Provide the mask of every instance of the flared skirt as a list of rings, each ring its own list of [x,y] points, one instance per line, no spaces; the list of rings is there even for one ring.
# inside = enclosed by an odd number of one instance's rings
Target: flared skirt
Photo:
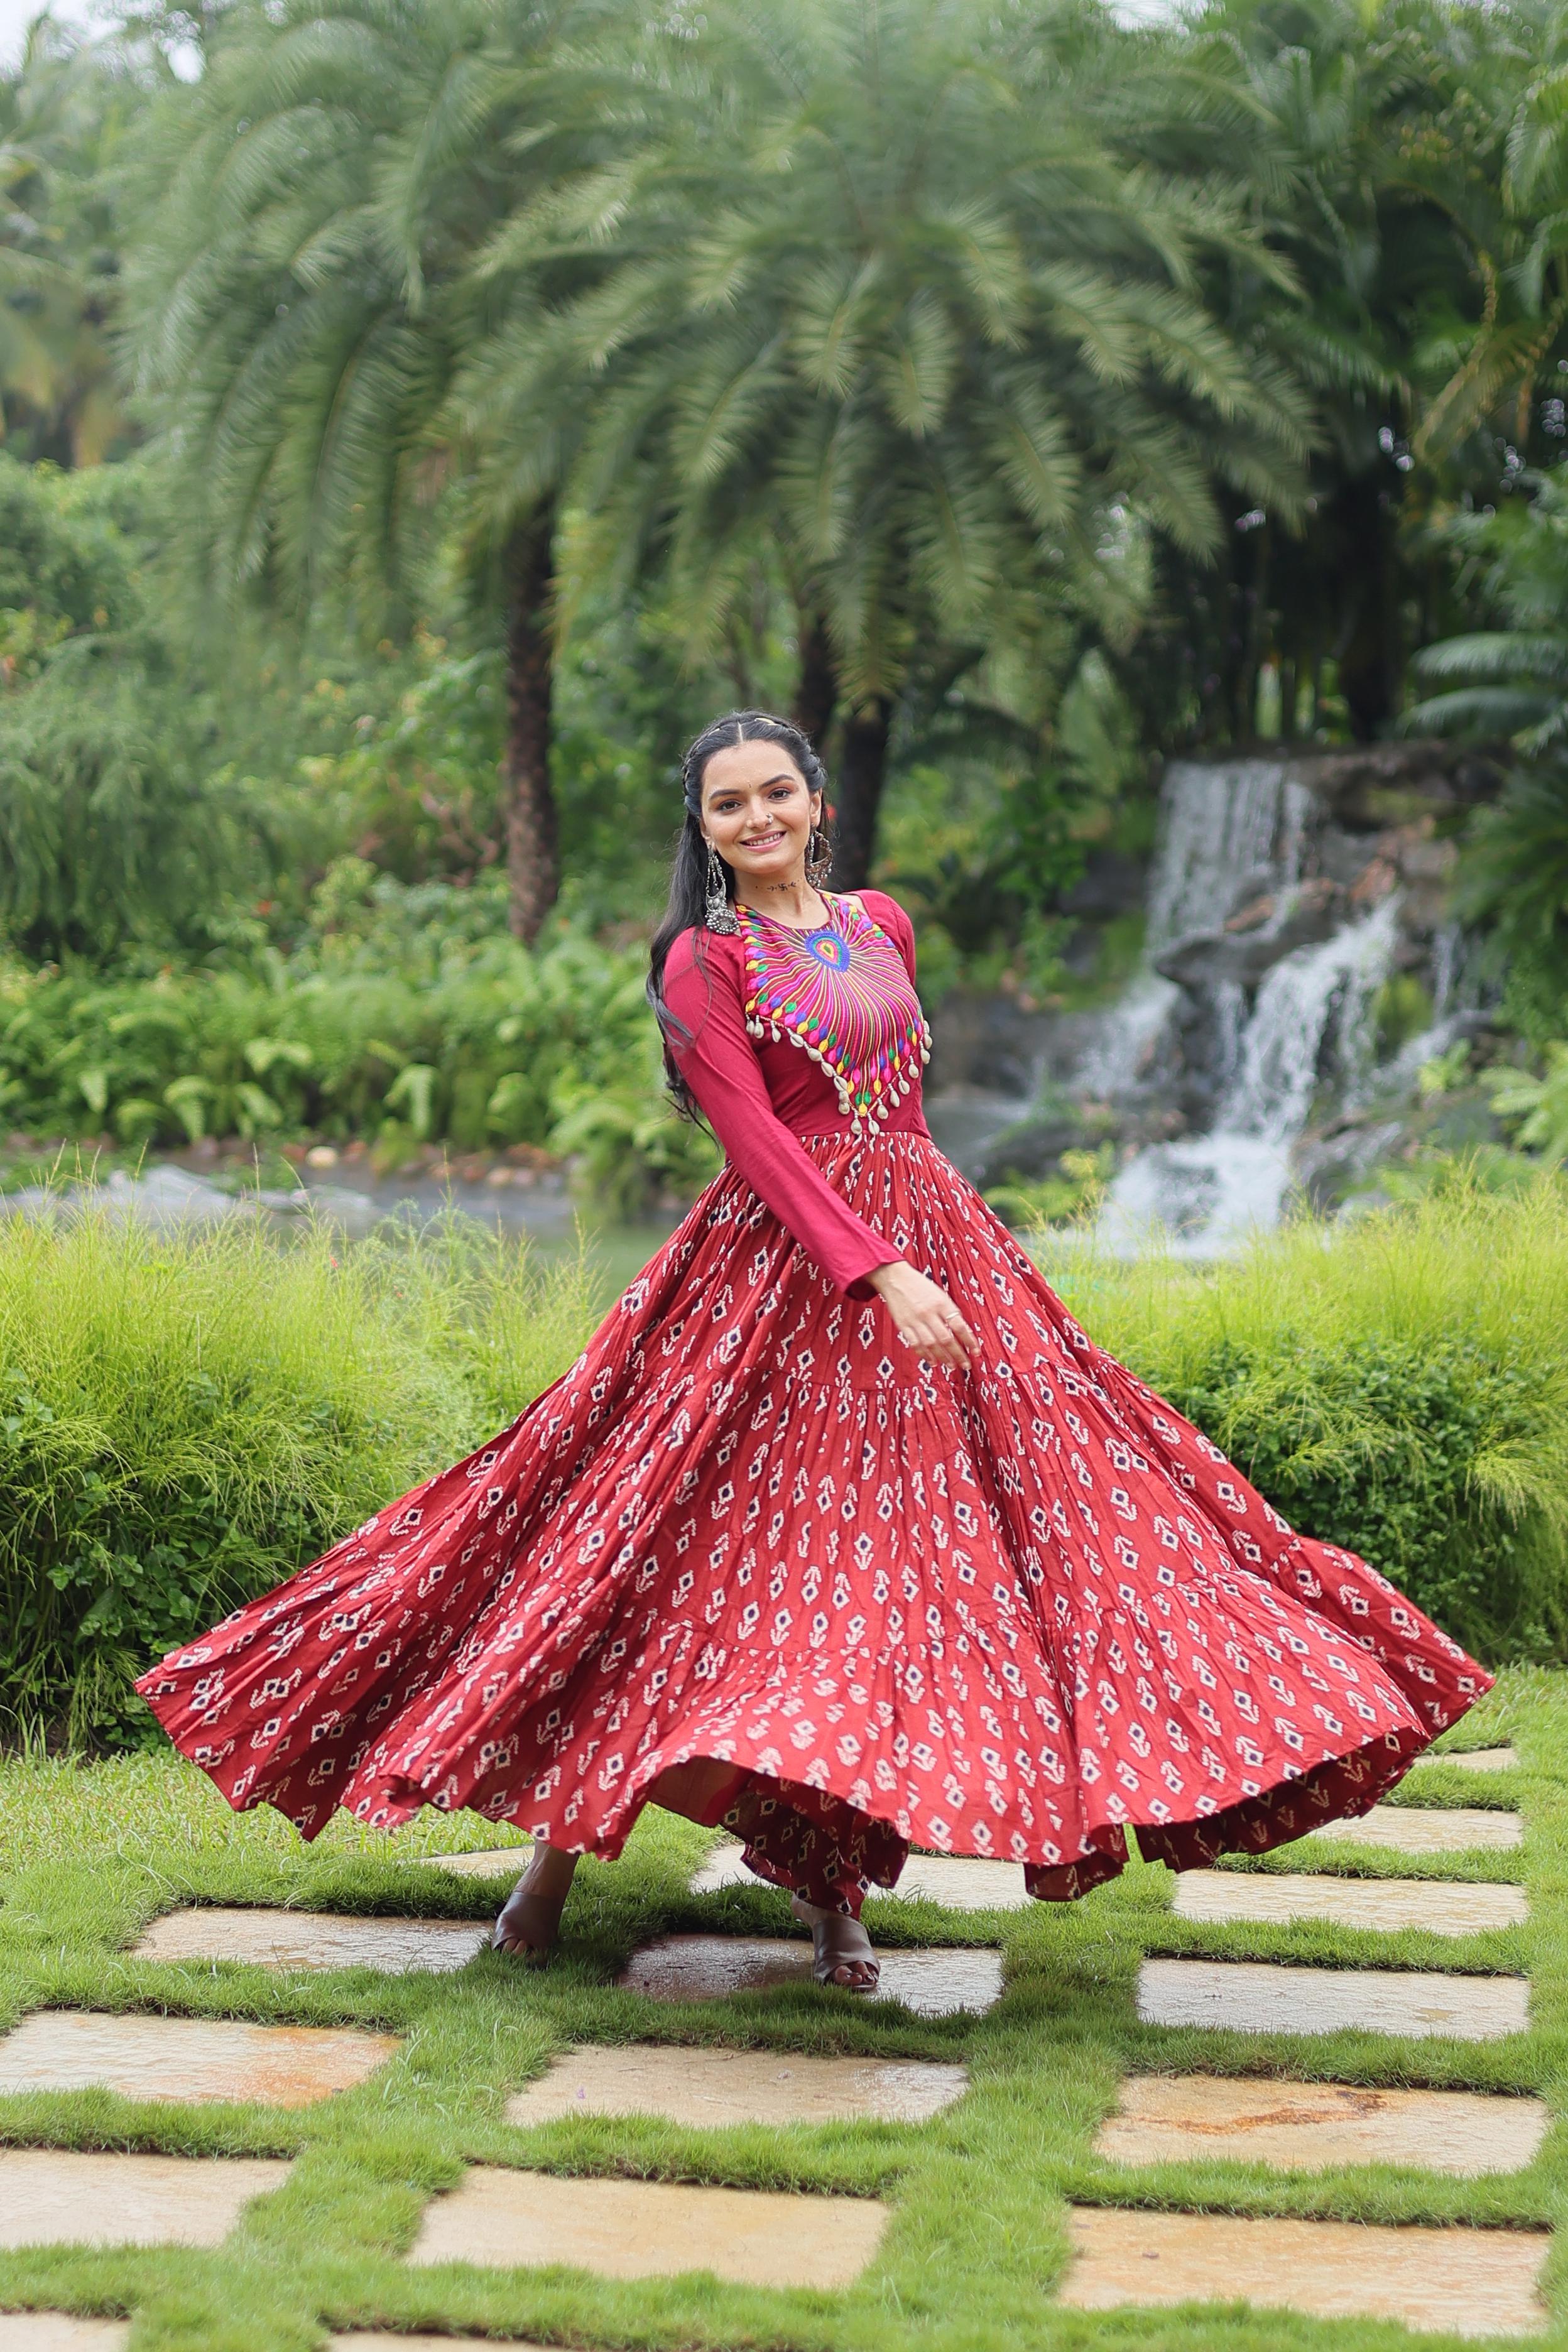
[[[1365,1811],[1491,1679],[1385,1579],[1351,1552],[1296,1533],[1205,1437],[1089,1338],[1021,1245],[926,1136],[833,1134],[802,1139],[858,1213],[953,1295],[983,1345],[973,1370],[928,1367],[900,1342],[884,1305],[842,1298],[733,1170],[716,1178],[563,1376],[491,1443],[380,1512],[296,1577],[165,1660],[137,1685],[176,1744],[240,1809],[270,1802],[313,1837],[338,1808],[389,1827],[425,1806],[473,1810],[563,1848],[615,1855],[653,1788],[701,1787],[699,1818],[728,1822],[763,1877],[853,1909],[868,1884],[894,1885],[910,1846],[1017,1861],[1037,1896],[1075,1897],[1121,1868],[1131,1828],[1143,1854],[1182,1868],[1276,1846],[1333,1817]]]

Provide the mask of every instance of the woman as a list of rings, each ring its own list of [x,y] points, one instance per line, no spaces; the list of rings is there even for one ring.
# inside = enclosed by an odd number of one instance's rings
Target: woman
[[[1085,1336],[1015,1239],[932,1145],[920,1106],[927,1050],[909,919],[885,894],[826,892],[823,771],[805,737],[783,720],[747,711],[716,721],[690,748],[670,908],[652,947],[649,988],[678,1102],[712,1123],[727,1163],[564,1376],[489,1445],[379,1514],[315,1564],[144,1677],[139,1686],[175,1741],[239,1808],[271,1801],[313,1837],[337,1806],[390,1826],[427,1803],[516,1823],[537,1843],[495,1930],[499,1948],[538,1960],[549,1951],[579,1853],[613,1856],[649,1800],[739,1835],[753,1872],[792,1892],[821,1980],[870,1991],[878,1967],[858,1916],[867,1885],[893,1885],[910,1845],[1017,1861],[1035,1896],[1075,1898],[1123,1867],[1131,1826],[1142,1853],[1179,1869],[1275,1846],[1336,1815],[1364,1812],[1491,1679],[1383,1579],[1351,1554],[1295,1534],[1205,1439]]]

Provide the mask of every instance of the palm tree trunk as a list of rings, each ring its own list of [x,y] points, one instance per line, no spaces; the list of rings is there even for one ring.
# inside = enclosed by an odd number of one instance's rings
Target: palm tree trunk
[[[878,697],[845,718],[839,754],[833,876],[837,887],[857,889],[868,880],[875,845],[877,819],[885,782],[892,712],[889,700]]]
[[[837,698],[837,685],[829,635],[820,611],[801,609],[797,624],[798,674],[794,719],[821,757],[826,738],[833,719]]]
[[[553,516],[548,509],[517,528],[503,554],[508,608],[506,636],[506,732],[501,761],[502,812],[510,894],[509,925],[516,938],[531,946],[559,890],[558,826],[550,772],[553,649],[550,608],[552,580]]]

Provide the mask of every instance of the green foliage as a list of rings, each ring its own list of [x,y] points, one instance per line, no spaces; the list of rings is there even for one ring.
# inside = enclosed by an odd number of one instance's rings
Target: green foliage
[[[1539,1650],[1561,1657],[1568,1642],[1568,1587],[1551,1592],[1549,1624],[1531,1619],[1530,1562],[1516,1560],[1517,1531],[1484,1491],[1474,1491],[1479,1465],[1539,1435],[1531,1366],[1499,1363],[1477,1349],[1431,1338],[1399,1345],[1369,1337],[1344,1349],[1325,1349],[1287,1327],[1270,1334],[1266,1350],[1221,1344],[1173,1401],[1212,1436],[1293,1525],[1366,1556],[1455,1636],[1491,1656]]]
[[[263,889],[277,830],[256,789],[223,763],[214,700],[178,662],[155,619],[140,526],[149,488],[139,465],[74,477],[25,467],[0,452],[0,938],[37,959],[210,946],[230,930],[237,900]]]
[[[1160,1258],[1118,1266],[1072,1254],[1052,1274],[1095,1338],[1198,1422],[1302,1531],[1357,1549],[1483,1657],[1568,1658],[1568,1188],[1538,1171],[1523,1189],[1490,1189],[1449,1161],[1447,1180],[1394,1209],[1328,1228],[1309,1223],[1258,1242],[1241,1258],[1204,1270]]]
[[[1070,1150],[1060,1153],[1057,1174],[1032,1181],[1015,1176],[986,1191],[984,1197],[996,1214],[1010,1226],[1020,1229],[1089,1223],[1101,1205],[1115,1163],[1114,1147],[1106,1142],[1092,1150]]]
[[[492,1433],[563,1368],[584,1336],[589,1314],[580,1265],[541,1271],[520,1251],[456,1223],[420,1240],[394,1236],[342,1252],[325,1231],[280,1247],[241,1222],[152,1244],[143,1233],[89,1212],[55,1222],[0,1223],[0,1679],[8,1716],[0,1738],[40,1730],[77,1741],[119,1738],[148,1723],[128,1684],[148,1661],[303,1565],[381,1502]]]
[[[1512,1069],[1497,1069],[1484,1073],[1482,1080],[1500,1118],[1518,1121],[1515,1140],[1521,1149],[1537,1153],[1547,1165],[1556,1167],[1568,1156],[1568,1045],[1559,1040],[1545,1046],[1543,1074],[1536,1075]]]
[[[144,104],[148,79],[145,51],[138,73],[124,58],[119,69],[39,11],[16,72],[0,75],[0,432],[21,456],[90,467],[122,448],[130,435],[112,362],[110,322],[120,260],[113,187],[115,162],[125,131]]]
[[[384,1136],[387,1141],[445,1139],[469,1150],[523,1142],[584,1154],[623,1209],[668,1182],[695,1190],[714,1164],[706,1133],[679,1119],[662,1096],[656,1039],[644,998],[645,961],[639,951],[606,952],[571,930],[535,954],[505,934],[497,890],[466,893],[434,884],[409,893],[384,880],[364,892],[372,868],[354,860],[328,873],[320,910],[343,922],[289,959],[268,954],[253,968],[163,972],[146,982],[69,970],[0,967],[0,1113],[12,1126],[62,1138],[110,1134],[132,1146],[233,1135],[248,1138]],[[619,1120],[613,1151],[603,1141],[609,1120]],[[605,1105],[597,1125],[584,1108],[591,1099]]]

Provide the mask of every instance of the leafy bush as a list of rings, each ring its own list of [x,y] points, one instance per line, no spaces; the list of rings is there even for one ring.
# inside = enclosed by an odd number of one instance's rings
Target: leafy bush
[[[395,1235],[341,1253],[322,1231],[286,1247],[245,1224],[162,1241],[90,1213],[68,1223],[0,1223],[0,1734],[101,1742],[133,1737],[149,1722],[129,1683],[153,1658],[307,1562],[368,1512],[501,1427],[572,1360],[592,1320],[584,1271],[577,1261],[550,1270],[458,1219],[421,1239]]]
[[[1207,1269],[1161,1258],[1118,1265],[1071,1257],[1053,1275],[1094,1337],[1198,1422],[1297,1527],[1361,1552],[1484,1659],[1568,1659],[1568,1191],[1550,1176],[1511,1195],[1456,1180],[1385,1213],[1330,1228],[1308,1223],[1261,1241],[1240,1258]]]
[[[1486,1541],[1477,1541],[1475,1475],[1489,1447],[1526,1436],[1533,1421],[1528,1371],[1499,1366],[1473,1346],[1390,1343],[1370,1338],[1352,1347],[1326,1349],[1283,1329],[1262,1350],[1223,1344],[1173,1402],[1217,1441],[1294,1525],[1366,1556],[1458,1638],[1492,1654],[1552,1647],[1542,1623],[1520,1620],[1524,1591],[1516,1527],[1492,1510]],[[1568,1623],[1552,1612],[1559,1635]]]
[[[468,1150],[525,1142],[584,1155],[590,1181],[602,1171],[624,1210],[664,1186],[694,1192],[718,1162],[710,1138],[675,1117],[663,1096],[657,1038],[643,995],[645,960],[638,951],[611,952],[568,930],[532,953],[505,933],[492,891],[369,885],[364,862],[347,859],[327,875],[317,903],[338,927],[287,959],[270,952],[246,969],[164,972],[148,981],[0,964],[0,1116],[9,1127],[64,1139],[109,1133],[129,1147],[191,1142],[205,1137],[381,1136],[391,1145],[444,1139]],[[608,1160],[603,1144],[606,1119],[616,1130]]]

